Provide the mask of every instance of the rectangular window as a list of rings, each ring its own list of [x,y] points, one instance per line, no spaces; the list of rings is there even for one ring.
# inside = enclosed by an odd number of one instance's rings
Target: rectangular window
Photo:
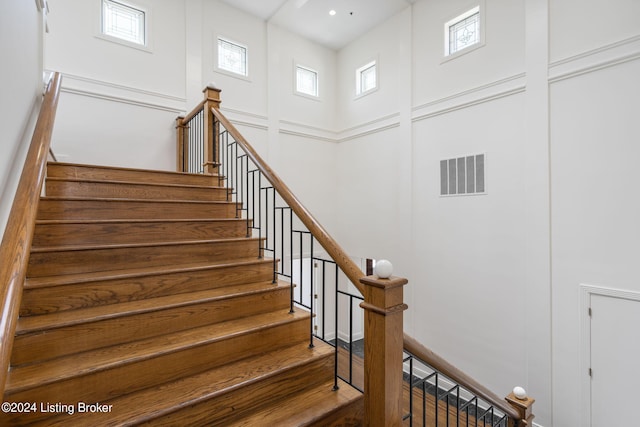
[[[223,38],[218,38],[218,68],[229,72],[243,76],[248,76],[247,57],[247,48],[239,44]]]
[[[296,68],[296,91],[301,94],[317,97],[319,96],[318,83],[318,73],[312,69],[298,65]]]
[[[103,34],[109,36],[144,46],[146,45],[146,35],[145,31],[146,21],[145,11],[125,4],[110,0],[102,0],[102,25],[101,29]]]
[[[481,40],[480,13],[480,6],[477,6],[472,9],[456,17],[445,24],[445,56],[449,56],[466,48],[479,44]]]
[[[374,90],[377,88],[377,78],[376,61],[372,61],[356,70],[356,94],[361,95]]]
[[[443,160],[440,161],[440,195],[458,195],[481,194],[485,193],[485,154],[479,154]]]

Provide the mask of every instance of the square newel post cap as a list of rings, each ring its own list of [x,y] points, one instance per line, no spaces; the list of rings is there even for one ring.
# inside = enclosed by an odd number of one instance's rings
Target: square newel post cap
[[[221,99],[220,95],[221,91],[214,82],[210,82],[203,90],[204,96],[205,96],[205,100],[213,102],[220,105]]]
[[[509,403],[517,410],[520,414],[521,419],[525,422],[524,426],[532,425],[532,421],[534,417],[532,413],[532,406],[535,401],[536,400],[527,396],[523,398],[516,397],[515,393],[513,391],[504,399]]]
[[[408,283],[408,280],[404,278],[392,276],[388,278],[380,278],[374,275],[361,278],[360,281],[363,285],[376,287],[377,288],[390,289],[398,287],[403,286]]]

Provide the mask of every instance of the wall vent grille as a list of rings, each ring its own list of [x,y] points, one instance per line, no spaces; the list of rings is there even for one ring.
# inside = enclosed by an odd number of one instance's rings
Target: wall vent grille
[[[442,160],[440,162],[440,176],[441,180],[440,195],[445,196],[486,194],[485,171],[485,154],[477,154]]]

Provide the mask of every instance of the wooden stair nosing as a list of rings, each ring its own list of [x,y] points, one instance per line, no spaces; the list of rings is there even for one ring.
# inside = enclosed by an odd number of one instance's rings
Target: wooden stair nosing
[[[183,357],[181,353],[223,343],[222,348],[228,347],[223,344],[234,339],[251,337],[255,334],[272,332],[278,328],[296,324],[304,326],[304,338],[299,340],[292,339],[293,342],[303,342],[309,337],[306,323],[310,318],[309,313],[301,311],[290,313],[282,311],[270,312],[196,328],[188,330],[108,347],[38,363],[11,368],[5,388],[5,401],[9,396],[16,401],[25,397],[24,392],[71,380],[78,377],[103,373],[109,374],[114,369],[124,367],[132,367],[138,370],[138,364],[167,356],[178,356]],[[261,347],[271,344],[256,340],[254,350],[261,352]],[[200,362],[191,358],[184,359],[191,362]],[[19,396],[17,400],[14,396]]]
[[[117,249],[130,249],[173,246],[192,246],[204,244],[212,244],[230,242],[265,241],[265,237],[260,238],[256,237],[235,237],[231,238],[205,239],[178,240],[155,242],[118,243],[114,244],[103,244],[105,245],[96,244],[65,246],[37,247],[32,247],[31,252],[37,254],[41,253],[64,252],[95,251]]]
[[[20,316],[39,315],[140,300],[157,297],[212,289],[222,287],[262,281],[273,282],[273,260],[253,258],[249,261],[216,265],[199,265],[182,269],[173,268],[168,270],[149,269],[133,271],[128,274],[120,274],[108,275],[96,273],[88,277],[81,275],[48,277],[28,279],[23,293]],[[120,273],[120,271],[109,271],[101,273]]]
[[[126,315],[131,316],[216,301],[236,298],[241,296],[267,293],[283,289],[288,289],[291,284],[284,282],[274,284],[270,282],[259,282],[243,285],[235,285],[216,288],[211,290],[190,292],[120,303],[107,306],[99,306],[85,309],[71,310],[67,312],[45,315],[22,317],[18,319],[16,331],[17,336],[21,335],[43,333],[47,331],[87,323],[93,323],[116,318]]]
[[[191,407],[208,402],[227,394],[231,394],[249,385],[271,380],[273,387],[281,387],[279,377],[285,372],[289,372],[296,376],[311,363],[332,358],[333,348],[326,346],[316,346],[313,350],[304,344],[295,344],[277,350],[268,352],[213,368],[204,372],[133,393],[113,398],[104,402],[113,405],[114,410],[109,414],[101,414],[99,419],[91,414],[79,414],[69,417],[64,415],[42,421],[35,426],[83,426],[97,422],[106,425],[137,425],[155,420],[163,421],[169,415],[186,407]],[[214,406],[210,412],[216,412]]]
[[[278,286],[266,282],[242,292],[235,289],[233,294],[198,292],[191,294],[180,294],[174,297],[161,297],[157,299],[162,301],[146,300],[80,310],[74,310],[50,315],[36,316],[19,320],[19,331],[14,341],[11,361],[13,366],[34,363],[114,345],[214,324],[276,310],[286,311],[290,305],[290,293],[289,286],[282,284]],[[54,318],[49,323],[47,318]]]
[[[168,219],[181,218],[208,218],[215,217],[237,218],[240,204],[232,201],[189,201],[144,199],[94,198],[46,197],[40,199],[38,210],[37,219],[42,220],[71,219],[99,219],[164,218]]]
[[[160,184],[139,182],[72,180],[61,178],[48,178],[45,187],[45,195],[56,197],[83,197],[120,198],[155,199],[177,200],[228,201],[232,190],[222,187],[169,184]]]
[[[95,220],[91,221],[73,220],[37,220],[31,248],[41,247],[110,244],[119,244],[149,242],[160,242],[168,239],[181,241],[199,239],[215,239],[251,236],[251,222],[240,218],[222,218],[218,219],[182,219],[164,220],[154,219],[146,220],[142,219],[126,220]]]
[[[246,258],[254,256],[259,259],[263,254],[263,238],[245,237],[224,239],[168,242],[155,244],[151,243],[106,245],[102,247],[88,246],[49,248],[32,248],[26,277],[52,276],[65,274],[88,273],[104,270],[117,270],[158,266],[170,264],[179,265],[197,262],[202,263],[224,261],[230,261],[236,258]]]
[[[216,174],[210,175],[171,171],[145,169],[124,167],[78,164],[63,162],[49,162],[47,165],[47,175],[53,177],[83,177],[94,176],[107,177],[130,175],[140,175],[145,176],[149,180],[160,177],[166,177],[168,181],[173,182],[176,180],[189,180],[204,181],[209,180],[216,181],[224,178]]]
[[[24,290],[30,290],[51,287],[73,285],[91,282],[98,282],[127,279],[132,279],[149,276],[160,276],[179,273],[201,271],[215,269],[220,269],[263,264],[273,265],[273,259],[269,258],[257,258],[251,257],[249,258],[202,263],[174,265],[155,267],[99,271],[91,273],[85,273],[51,276],[28,277],[25,282]]]
[[[78,178],[56,177],[46,177],[47,181],[58,182],[83,183],[94,184],[134,185],[164,188],[183,188],[187,189],[191,188],[196,189],[222,190],[228,192],[234,191],[231,189],[217,185],[207,185],[166,183],[154,182],[116,180],[102,179]]]

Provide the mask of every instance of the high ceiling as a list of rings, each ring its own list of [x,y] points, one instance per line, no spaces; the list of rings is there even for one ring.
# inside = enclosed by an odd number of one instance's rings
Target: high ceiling
[[[416,0],[221,0],[229,5],[247,12],[273,24],[330,48],[338,50],[367,31],[410,5]],[[335,11],[335,15],[329,15],[331,10]]]

